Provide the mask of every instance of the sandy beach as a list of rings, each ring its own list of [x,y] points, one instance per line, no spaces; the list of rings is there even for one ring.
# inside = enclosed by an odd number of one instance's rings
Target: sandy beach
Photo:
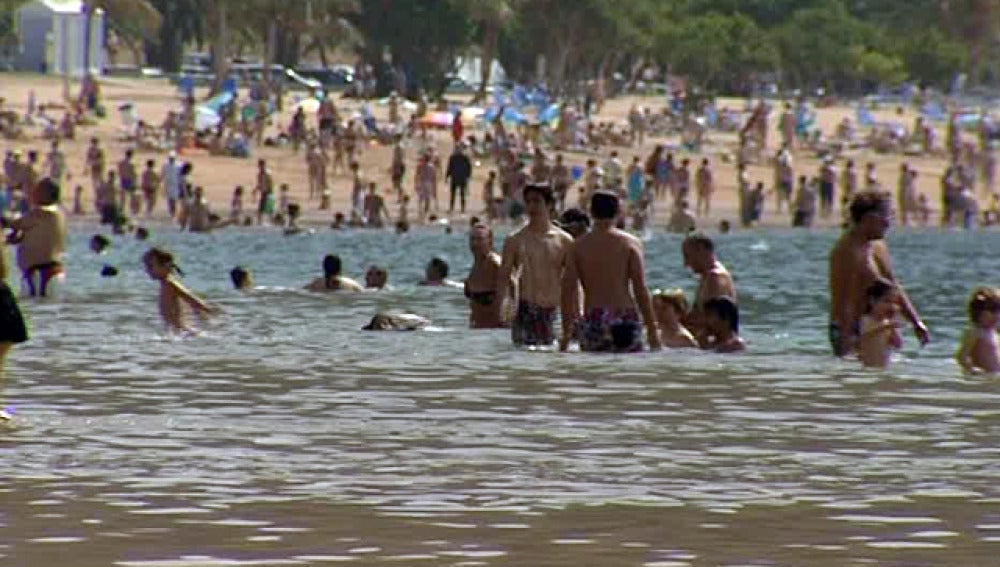
[[[203,187],[214,212],[226,216],[234,186],[242,184],[249,190],[254,186],[256,159],[266,159],[277,184],[288,183],[292,200],[303,204],[303,221],[310,224],[329,223],[335,212],[348,212],[351,187],[349,176],[331,176],[332,210],[318,211],[318,201],[309,201],[304,150],[297,154],[289,147],[254,147],[250,159],[213,156],[202,150],[185,151],[180,158],[194,165],[193,182]],[[101,89],[108,116],[93,126],[79,127],[75,141],[63,141],[71,175],[64,189],[64,201],[69,202],[74,187],[81,182],[85,189],[85,203],[88,213],[93,197],[89,181],[83,174],[85,151],[89,138],[98,137],[107,152],[109,165],[116,163],[131,144],[123,139],[119,106],[127,102],[134,103],[140,117],[151,124],[160,124],[168,111],[180,109],[180,96],[175,86],[161,79],[102,78]],[[717,188],[711,215],[698,220],[700,228],[715,227],[722,218],[738,224],[735,157],[737,145],[736,134],[710,131],[700,154],[681,154],[693,160],[708,157],[713,160]],[[937,202],[939,178],[946,165],[944,158],[879,154],[865,149],[846,156],[855,160],[860,174],[868,161],[875,163],[882,187],[895,191],[899,166],[904,160],[919,172],[918,187],[934,207]],[[25,112],[30,94],[33,90],[38,104],[61,103],[63,86],[60,79],[36,75],[7,74],[0,94],[6,107]],[[364,177],[388,191],[391,148],[372,142],[365,146],[359,160]],[[626,166],[636,154],[644,159],[657,143],[679,144],[678,138],[649,137],[642,146],[624,147],[605,146],[598,155],[568,151],[563,154],[570,165],[582,165],[590,156],[602,161],[615,149]],[[595,119],[624,124],[632,104],[650,108],[655,114],[666,104],[664,98],[626,96],[609,100]],[[829,136],[844,117],[854,118],[854,106],[838,106],[817,109],[816,124]],[[482,213],[482,183],[493,164],[485,162],[476,167],[470,187],[470,207],[466,217]],[[48,144],[37,127],[26,129],[26,139],[0,141],[3,151],[14,149],[48,151]],[[308,95],[302,90],[287,94],[283,112],[275,115],[266,135],[275,135],[290,122],[294,102]],[[916,116],[912,109],[888,108],[872,111],[876,120],[894,121],[911,126]],[[821,161],[802,150],[795,155],[796,175],[816,175]],[[791,224],[788,215],[775,215],[774,200],[769,197],[761,227],[783,227]],[[772,187],[773,167],[764,163],[749,167],[751,179]],[[446,157],[451,151],[450,132],[440,131],[430,134],[440,153]],[[777,110],[772,111],[770,119],[769,154],[773,154],[778,143]],[[136,151],[136,163],[141,166],[149,158],[162,164],[167,152]],[[358,110],[359,101],[336,97],[338,109],[347,117]],[[411,148],[406,157],[408,166],[405,189],[412,193],[415,157]],[[745,100],[729,99],[719,101],[719,108],[743,109]],[[656,226],[663,226],[670,207],[660,204],[656,209]],[[839,225],[839,214],[827,219],[817,218],[817,226]],[[443,212],[447,204],[448,189],[441,182],[438,189]],[[466,134],[483,133],[483,124],[466,124]],[[386,118],[387,107],[373,104],[377,118]],[[157,216],[165,218],[165,207],[162,202],[157,205]],[[200,89],[196,94],[202,100],[207,92]],[[575,189],[567,201],[575,201]],[[312,128],[316,117],[308,116]],[[943,139],[943,128],[939,128],[939,139]],[[252,207],[247,199],[244,208]]]

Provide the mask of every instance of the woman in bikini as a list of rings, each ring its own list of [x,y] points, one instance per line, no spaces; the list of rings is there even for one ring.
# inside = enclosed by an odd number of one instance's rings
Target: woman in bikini
[[[501,258],[493,249],[493,235],[491,229],[484,225],[476,224],[469,233],[469,247],[473,257],[473,265],[464,285],[465,293],[470,305],[470,327],[474,329],[489,329],[506,327],[502,311],[502,294],[497,294],[496,284],[501,264]]]

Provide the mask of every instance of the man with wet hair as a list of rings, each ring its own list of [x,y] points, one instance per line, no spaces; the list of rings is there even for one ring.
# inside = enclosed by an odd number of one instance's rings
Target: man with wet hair
[[[559,348],[566,350],[574,329],[582,350],[592,352],[638,352],[643,349],[642,332],[644,325],[651,350],[659,349],[660,343],[650,297],[646,284],[642,244],[633,236],[617,228],[616,223],[620,213],[620,198],[612,192],[598,191],[591,196],[592,231],[579,237],[570,252],[563,281],[563,334]],[[582,317],[579,309],[581,285],[584,305]]]
[[[704,233],[692,233],[682,243],[682,251],[685,266],[698,276],[699,280],[691,310],[683,322],[702,344],[706,338],[704,305],[708,300],[718,297],[727,297],[737,301],[737,294],[734,281],[729,271],[717,257],[713,240]]]
[[[563,272],[573,240],[571,236],[553,224],[551,214],[555,201],[553,190],[549,184],[528,184],[522,192],[528,221],[524,227],[507,237],[503,246],[501,266],[495,290],[508,290],[511,277],[516,275],[518,282],[515,314],[511,326],[513,343],[518,346],[551,346],[556,340],[554,327],[556,312],[560,307]]]
[[[902,313],[913,325],[915,334],[922,345],[926,345],[930,338],[928,329],[895,276],[888,248],[884,238],[893,221],[893,214],[890,197],[880,192],[866,191],[855,195],[849,207],[851,224],[834,246],[829,256],[830,320],[829,331],[831,346],[836,357],[843,357],[853,352],[857,344],[861,316],[864,312],[866,290],[874,282],[882,279],[890,281],[897,285]]]

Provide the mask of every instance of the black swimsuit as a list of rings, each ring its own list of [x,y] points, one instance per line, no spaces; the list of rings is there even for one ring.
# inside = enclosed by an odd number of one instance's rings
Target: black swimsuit
[[[496,292],[495,290],[480,291],[474,292],[467,290],[466,289],[465,296],[472,302],[485,307],[493,305],[495,300]]]

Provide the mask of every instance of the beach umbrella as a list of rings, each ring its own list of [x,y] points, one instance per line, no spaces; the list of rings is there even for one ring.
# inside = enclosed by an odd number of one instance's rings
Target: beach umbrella
[[[538,117],[538,121],[542,123],[551,123],[558,119],[560,116],[561,109],[559,104],[551,104],[539,112]]]
[[[201,105],[196,108],[195,117],[195,129],[199,131],[212,129],[218,126],[222,119],[216,111],[204,105]]]

